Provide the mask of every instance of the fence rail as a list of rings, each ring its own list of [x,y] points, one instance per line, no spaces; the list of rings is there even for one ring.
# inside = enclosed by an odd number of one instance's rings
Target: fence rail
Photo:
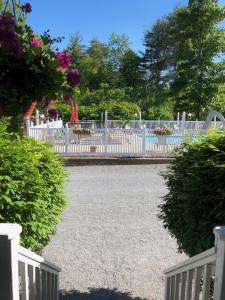
[[[218,300],[225,300],[225,230],[225,226],[219,226],[214,229],[215,239],[215,247],[214,247],[191,258],[175,266],[170,268],[165,271],[166,280],[165,293],[165,300],[211,300],[209,299]]]
[[[172,135],[164,136],[155,135],[153,129],[113,129],[109,128],[97,129],[91,129],[89,134],[75,134],[72,128],[31,128],[29,130],[29,135],[37,140],[43,140],[50,141],[53,145],[55,151],[64,155],[101,156],[129,156],[148,157],[166,155],[172,155],[174,150],[185,140],[192,141],[198,139],[198,134],[200,133],[204,134],[208,131],[201,129],[196,130],[194,129],[177,129]]]
[[[25,248],[19,245],[19,238],[22,228],[17,224],[0,224],[0,295],[0,299],[9,300],[58,300],[58,278],[60,270],[58,267],[51,263],[44,260],[44,258]]]

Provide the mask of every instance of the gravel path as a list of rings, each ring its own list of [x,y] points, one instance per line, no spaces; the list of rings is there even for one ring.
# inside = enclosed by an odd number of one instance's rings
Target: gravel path
[[[44,249],[44,257],[60,266],[62,270],[60,277],[60,288],[69,290],[74,289],[84,293],[90,288],[116,288],[122,292],[130,292],[132,296],[153,300],[163,300],[164,284],[163,270],[168,267],[184,259],[184,255],[177,255],[176,243],[163,228],[161,223],[157,218],[157,206],[161,201],[160,197],[166,192],[163,180],[158,173],[166,167],[162,165],[126,165],[124,166],[84,166],[67,168],[70,174],[67,192],[71,200],[69,206],[65,211],[63,221],[58,225],[56,233],[49,245]]]

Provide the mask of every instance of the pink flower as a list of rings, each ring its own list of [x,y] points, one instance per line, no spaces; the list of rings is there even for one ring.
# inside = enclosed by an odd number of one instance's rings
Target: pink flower
[[[37,39],[39,38],[35,37],[32,39],[32,43],[36,48],[40,48],[41,46],[41,42]]]
[[[56,59],[58,60],[60,67],[63,67],[61,68],[67,69],[71,64],[70,57],[68,53],[64,52],[60,53],[60,52],[56,54]]]

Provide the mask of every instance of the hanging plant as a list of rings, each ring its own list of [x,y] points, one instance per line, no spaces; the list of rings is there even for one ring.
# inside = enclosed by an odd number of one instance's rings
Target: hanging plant
[[[172,135],[173,131],[173,130],[167,127],[157,127],[159,128],[155,128],[153,132],[154,132],[155,135],[162,135],[160,136]]]
[[[47,99],[61,99],[64,97],[72,97],[75,89],[80,85],[80,75],[76,70],[70,69],[70,56],[65,52],[55,52],[52,46],[54,42],[60,42],[63,38],[52,39],[47,31],[42,35],[36,34],[31,27],[27,25],[25,19],[27,14],[32,12],[32,7],[28,2],[20,5],[16,0],[6,1],[3,9],[0,13],[0,113],[6,113],[7,106],[7,114],[17,115],[27,110],[32,102],[42,102],[43,96]]]

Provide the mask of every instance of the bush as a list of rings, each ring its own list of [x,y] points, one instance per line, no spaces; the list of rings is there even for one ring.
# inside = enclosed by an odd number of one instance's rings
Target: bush
[[[38,143],[34,140],[26,137],[19,136],[14,133],[7,133],[6,128],[6,123],[0,122],[0,222],[13,223],[18,223],[22,226],[23,230],[21,237],[22,245],[36,251],[40,251],[42,247],[46,245],[54,232],[62,211],[65,205],[64,188],[64,169],[60,161],[45,143]]]
[[[217,225],[225,224],[225,132],[220,133],[210,133],[207,137],[203,137],[200,141],[197,141],[192,144],[184,143],[178,152],[175,159],[169,166],[164,175],[169,192],[163,197],[163,202],[160,206],[160,212],[159,216],[164,225],[177,240],[179,252],[182,251],[192,256],[206,250],[214,245],[213,227]]]

